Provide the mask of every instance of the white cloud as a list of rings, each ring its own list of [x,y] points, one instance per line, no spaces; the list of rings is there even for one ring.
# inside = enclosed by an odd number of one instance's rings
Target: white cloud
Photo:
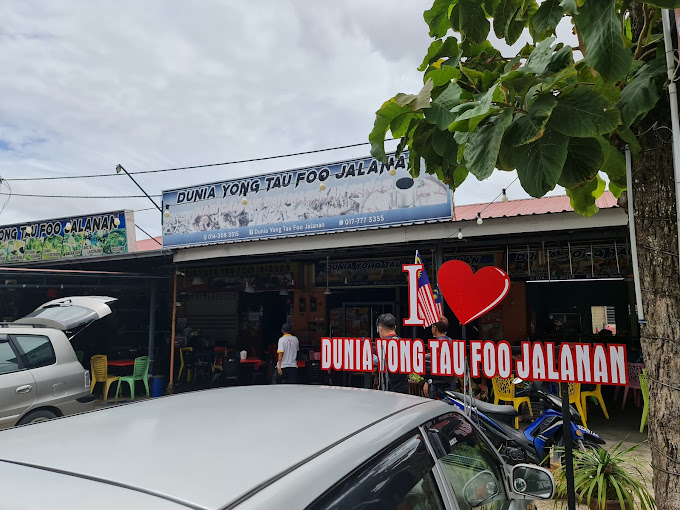
[[[335,3],[306,0],[276,0],[183,2],[178,0],[80,2],[64,0],[57,2],[38,1],[4,2],[0,8],[0,98],[0,176],[7,178],[113,173],[118,162],[132,171],[208,163],[288,153],[365,141],[373,123],[375,109],[397,92],[417,92],[423,81],[416,69],[430,43],[422,13],[432,2],[407,0],[351,0]],[[149,193],[158,194],[163,189],[367,155],[369,146],[264,162],[171,173],[144,175],[137,178]],[[124,208],[137,209],[151,206],[146,199],[70,200],[13,197],[0,216],[2,224]],[[123,176],[102,179],[11,182],[14,193],[96,195],[140,194],[132,182]],[[481,184],[470,178],[456,195],[457,204],[488,201],[512,180],[511,174],[499,173]],[[137,213],[137,223],[153,234],[160,234],[160,216],[157,210]],[[511,197],[525,196],[517,182],[511,189]]]

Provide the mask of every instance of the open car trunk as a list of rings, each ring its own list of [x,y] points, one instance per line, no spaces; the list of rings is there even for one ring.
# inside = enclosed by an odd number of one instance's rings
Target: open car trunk
[[[88,325],[110,314],[112,309],[108,305],[118,299],[116,298],[101,296],[72,296],[58,299],[45,303],[23,318],[14,321],[15,323],[24,324],[40,325],[64,331],[71,331]]]

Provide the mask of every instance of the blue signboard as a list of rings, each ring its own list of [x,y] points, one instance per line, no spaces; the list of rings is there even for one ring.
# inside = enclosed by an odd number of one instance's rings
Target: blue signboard
[[[357,159],[322,166],[305,168],[196,186],[163,192],[163,246],[168,247],[186,246],[294,236],[374,228],[453,219],[450,189],[434,176],[424,174],[413,180],[408,171],[408,152],[397,157],[390,155],[388,165],[371,158]]]
[[[136,250],[133,211],[117,211],[119,212],[103,213],[67,218],[44,220],[4,226],[0,226],[0,263],[18,263],[83,258],[127,253]]]

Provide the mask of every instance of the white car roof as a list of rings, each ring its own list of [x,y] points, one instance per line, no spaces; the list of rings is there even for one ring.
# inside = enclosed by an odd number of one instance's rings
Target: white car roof
[[[363,459],[370,457],[391,441],[428,419],[454,409],[446,404],[413,396],[367,390],[295,385],[270,385],[208,390],[149,400],[0,432],[0,460],[97,480],[153,495],[197,509],[218,509],[259,494],[283,491],[288,475],[308,466],[324,466],[306,475],[308,491],[303,499],[311,501],[329,487],[314,483],[310,476],[318,476],[324,483],[337,481]],[[12,482],[3,476],[4,491],[12,488]],[[343,451],[344,445],[352,445],[351,452]]]

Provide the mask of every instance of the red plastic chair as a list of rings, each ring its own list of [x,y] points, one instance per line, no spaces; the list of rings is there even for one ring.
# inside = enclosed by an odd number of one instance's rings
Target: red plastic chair
[[[627,373],[628,383],[625,388],[623,396],[622,409],[624,409],[629,391],[629,389],[635,390],[633,392],[634,400],[636,407],[640,408],[640,402],[641,386],[639,378],[645,367],[645,365],[641,363],[627,363]]]

